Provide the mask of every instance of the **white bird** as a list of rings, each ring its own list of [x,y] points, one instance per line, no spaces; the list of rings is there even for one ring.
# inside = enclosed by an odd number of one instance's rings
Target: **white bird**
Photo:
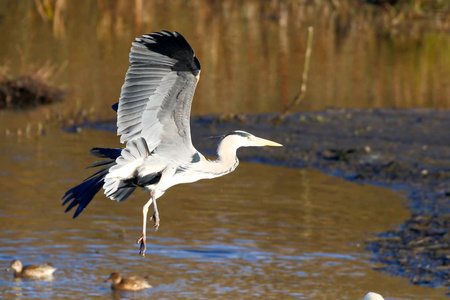
[[[66,212],[78,205],[73,217],[77,217],[86,207],[98,191],[103,187],[106,196],[119,202],[124,200],[139,186],[150,193],[150,199],[143,207],[143,218],[142,235],[137,241],[140,245],[140,254],[144,256],[146,248],[146,223],[149,206],[153,203],[154,211],[153,217],[155,230],[158,230],[160,220],[156,201],[168,188],[181,183],[190,183],[203,179],[211,179],[232,172],[239,163],[236,152],[239,147],[260,146],[283,146],[239,130],[224,135],[218,147],[218,158],[214,161],[209,160],[196,150],[191,141],[190,122],[191,104],[200,73],[200,64],[191,47],[181,34],[174,32],[162,31],[137,38],[132,44],[130,55],[130,65],[125,78],[118,104],[113,106],[117,111],[117,133],[120,137],[120,142],[125,144],[125,148],[112,149],[108,148],[93,148],[90,153],[96,157],[107,158],[95,163],[91,167],[103,167],[82,183],[66,192],[63,198],[63,205],[69,203]]]
[[[364,298],[363,300],[384,300],[384,298],[380,295],[376,293],[372,292],[369,292]]]

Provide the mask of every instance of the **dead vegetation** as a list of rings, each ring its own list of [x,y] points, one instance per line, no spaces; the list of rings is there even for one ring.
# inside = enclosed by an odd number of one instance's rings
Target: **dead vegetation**
[[[64,66],[57,68],[49,63],[46,63],[39,67],[29,66],[27,71],[23,72],[23,75],[12,75],[7,63],[0,68],[0,109],[7,109],[12,108],[16,109],[31,108],[41,105],[49,104],[62,101],[62,100],[66,92],[52,84],[54,78],[60,73]]]
[[[10,79],[0,78],[0,109],[4,109],[13,108],[18,109],[35,107],[40,105],[49,104],[61,101],[64,96],[64,92],[57,88],[49,85],[40,79],[32,76],[24,76],[14,79]]]

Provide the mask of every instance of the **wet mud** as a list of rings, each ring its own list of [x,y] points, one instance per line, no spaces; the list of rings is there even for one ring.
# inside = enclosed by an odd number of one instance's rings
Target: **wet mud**
[[[252,115],[198,116],[192,118],[192,133],[194,145],[203,153],[214,155],[219,136],[235,129],[246,130],[256,135],[282,143],[284,148],[239,149],[240,160],[256,161],[294,167],[318,169],[351,181],[382,185],[406,192],[412,216],[395,230],[371,236],[365,241],[367,249],[375,253],[375,259],[386,264],[384,270],[394,274],[408,277],[413,284],[437,286],[450,284],[450,236],[448,232],[450,220],[450,129],[450,111],[425,109],[329,109],[317,112],[302,112],[291,114],[275,126],[272,121],[276,114]],[[93,128],[115,131],[114,122],[89,124]]]

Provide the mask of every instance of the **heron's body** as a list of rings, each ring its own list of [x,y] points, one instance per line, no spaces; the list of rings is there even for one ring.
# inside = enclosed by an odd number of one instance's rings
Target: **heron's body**
[[[200,152],[195,152],[191,157],[186,160],[175,159],[156,153],[150,155],[142,158],[138,158],[121,166],[115,166],[110,169],[108,174],[105,179],[106,183],[110,179],[114,182],[119,180],[126,182],[133,179],[133,185],[141,187],[150,193],[155,192],[154,198],[157,199],[163,195],[166,190],[175,185],[183,183],[191,183],[203,179],[209,179],[222,176],[233,171],[237,166],[239,162],[236,156],[236,152],[224,151],[223,155],[219,155],[220,159],[213,161],[208,160]],[[170,177],[170,181],[160,179]],[[208,172],[203,171],[208,169]]]
[[[90,202],[96,193],[103,187],[106,196],[113,200],[124,201],[139,186],[150,193],[150,200],[143,206],[143,229],[142,236],[138,241],[141,245],[141,254],[145,252],[146,221],[149,205],[153,203],[154,209],[155,230],[159,225],[159,215],[155,201],[169,188],[180,183],[189,183],[204,179],[209,179],[222,176],[234,170],[238,164],[236,152],[239,147],[254,146],[281,146],[280,144],[259,138],[243,131],[234,131],[224,136],[218,147],[218,159],[214,161],[207,160],[192,144],[190,129],[190,116],[191,104],[200,73],[200,64],[189,44],[179,33],[164,32],[141,36],[133,44],[130,54],[130,63],[117,107],[117,130],[121,142],[125,144],[125,148],[119,149],[95,148],[90,151],[92,155],[107,159],[93,164],[93,167],[103,167],[82,183],[68,191],[63,198],[63,205],[69,203],[66,212],[78,205],[73,217],[78,216]]]

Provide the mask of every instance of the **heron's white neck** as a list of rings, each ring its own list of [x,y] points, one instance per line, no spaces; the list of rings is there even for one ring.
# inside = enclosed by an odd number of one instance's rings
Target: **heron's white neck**
[[[231,172],[238,166],[239,162],[237,157],[236,152],[239,147],[232,140],[228,138],[224,138],[218,146],[217,152],[218,156],[217,160],[213,161],[208,161],[208,168],[212,174],[211,178],[222,176]]]

